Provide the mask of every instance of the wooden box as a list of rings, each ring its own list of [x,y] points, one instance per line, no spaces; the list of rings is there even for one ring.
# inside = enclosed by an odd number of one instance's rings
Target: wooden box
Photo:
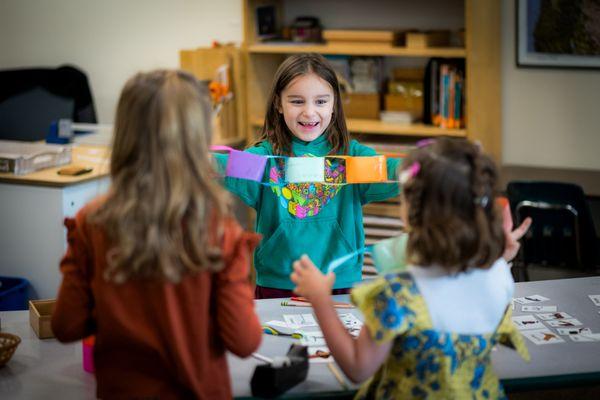
[[[380,97],[378,93],[349,93],[342,96],[342,100],[344,109],[345,118],[368,119],[379,119],[380,105]]]
[[[30,324],[39,339],[53,338],[54,336],[51,326],[51,317],[57,300],[51,299],[53,300],[33,300],[29,301],[29,308]]]
[[[335,42],[333,43],[342,42],[365,42],[372,43],[376,42],[389,44],[393,45],[397,42],[400,36],[398,32],[390,30],[323,30],[323,39],[328,42]]]
[[[434,30],[436,31],[414,32],[406,32],[406,47],[411,48],[445,47],[449,46],[450,40],[450,31],[446,30]]]

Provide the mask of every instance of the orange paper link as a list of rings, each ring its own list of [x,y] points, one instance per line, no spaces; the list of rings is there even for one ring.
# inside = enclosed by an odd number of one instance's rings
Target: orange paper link
[[[387,181],[387,170],[386,157],[382,155],[377,156],[363,157],[350,157],[346,158],[346,183],[363,183],[382,182]]]

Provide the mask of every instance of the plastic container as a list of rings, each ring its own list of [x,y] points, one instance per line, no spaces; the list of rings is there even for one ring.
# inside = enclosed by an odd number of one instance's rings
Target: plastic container
[[[94,356],[93,356],[95,341],[95,336],[90,336],[82,340],[83,354],[83,368],[85,372],[91,373],[95,373],[94,360]]]
[[[0,172],[7,173],[12,173],[16,175],[24,175],[42,169],[54,167],[67,164],[71,162],[72,154],[72,150],[70,146],[63,146],[51,144],[0,140]]]
[[[5,277],[0,277],[0,311],[27,310],[29,297],[28,295],[29,281],[23,278]]]

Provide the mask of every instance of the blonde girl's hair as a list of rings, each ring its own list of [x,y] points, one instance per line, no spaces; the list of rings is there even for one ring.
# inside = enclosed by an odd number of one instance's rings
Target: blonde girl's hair
[[[138,73],[125,84],[118,103],[110,167],[112,185],[105,202],[89,219],[103,227],[111,247],[107,256],[108,265],[104,275],[107,280],[119,283],[133,277],[139,278],[160,277],[177,283],[185,273],[206,270],[216,271],[222,268],[222,256],[219,245],[223,234],[222,220],[228,213],[228,197],[215,178],[208,150],[211,139],[211,111],[208,90],[188,73],[172,70],[157,70],[146,73]]]
[[[480,268],[488,268],[503,254],[505,239],[502,223],[502,213],[496,201],[497,170],[491,158],[481,152],[479,147],[465,139],[441,138],[415,150],[403,161],[401,174],[405,171],[417,171],[403,186],[403,201],[407,201],[408,213],[408,233],[407,254],[409,262],[423,266],[436,265],[454,270],[463,271],[469,267]]]
[[[339,83],[334,70],[326,59],[322,55],[311,53],[304,53],[288,57],[277,69],[267,102],[267,109],[264,124],[258,142],[265,141],[271,143],[274,155],[291,155],[291,141],[293,136],[287,127],[283,116],[279,111],[281,104],[281,93],[296,77],[314,73],[329,84],[333,88],[334,98],[333,116],[329,126],[324,132],[331,147],[329,154],[346,154],[349,146],[349,137],[344,116]]]

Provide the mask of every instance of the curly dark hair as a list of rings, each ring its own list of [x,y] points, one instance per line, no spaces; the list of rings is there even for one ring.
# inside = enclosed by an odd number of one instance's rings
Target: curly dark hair
[[[403,161],[401,170],[405,171],[418,164],[420,170],[403,185],[403,201],[407,201],[408,213],[408,234],[407,255],[410,262],[420,266],[437,265],[462,272],[470,267],[481,268],[488,268],[502,255],[505,244],[501,210],[495,199],[496,195],[497,171],[492,159],[481,152],[479,147],[465,139],[449,138],[444,137],[416,149]]]

